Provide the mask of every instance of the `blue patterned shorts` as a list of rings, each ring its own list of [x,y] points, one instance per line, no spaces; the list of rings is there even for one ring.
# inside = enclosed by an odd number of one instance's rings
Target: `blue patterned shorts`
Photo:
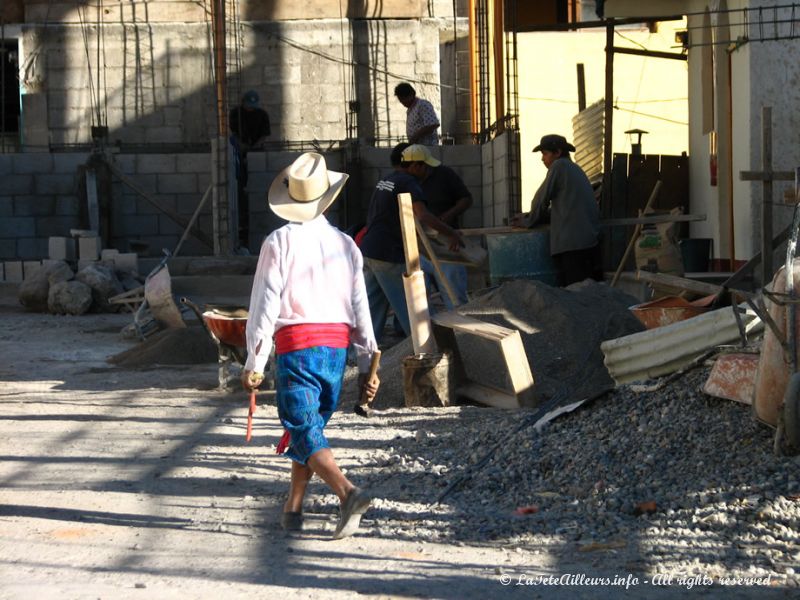
[[[285,429],[290,433],[291,439],[286,455],[297,463],[306,464],[309,457],[317,451],[330,447],[323,430],[338,404],[346,363],[346,350],[319,346],[276,355],[278,415]]]

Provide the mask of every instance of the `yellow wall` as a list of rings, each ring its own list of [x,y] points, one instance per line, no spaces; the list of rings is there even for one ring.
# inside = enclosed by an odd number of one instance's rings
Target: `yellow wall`
[[[577,63],[584,63],[587,106],[603,98],[605,81],[605,29],[558,33],[523,33],[518,36],[522,185],[522,208],[527,211],[533,194],[547,172],[540,160],[540,154],[530,152],[544,133],[560,133],[572,141],[572,118],[578,110],[577,89]],[[620,110],[614,110],[613,152],[630,152],[630,138],[623,131],[638,128],[649,132],[642,140],[644,154],[678,154],[688,151],[688,69],[686,61],[616,54],[614,60],[614,97]],[[615,38],[615,46],[632,47],[679,53],[674,40],[675,31],[685,28],[685,21],[660,23],[658,33],[651,33],[645,28],[621,28]],[[629,111],[654,115],[657,119]],[[638,42],[641,46],[618,35]]]

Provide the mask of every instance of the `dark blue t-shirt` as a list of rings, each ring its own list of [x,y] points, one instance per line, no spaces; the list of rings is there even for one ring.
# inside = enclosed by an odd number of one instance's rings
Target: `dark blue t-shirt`
[[[367,232],[361,241],[360,247],[364,257],[395,263],[401,263],[405,262],[399,211],[398,195],[402,193],[409,193],[412,197],[412,202],[424,202],[423,194],[417,179],[408,173],[401,171],[393,171],[377,183],[370,202],[367,219]]]
[[[454,206],[463,198],[471,198],[471,194],[462,180],[454,170],[445,165],[440,165],[431,169],[429,176],[422,182],[421,187],[427,202],[428,210],[438,217]],[[447,222],[453,227],[458,227],[458,218]]]

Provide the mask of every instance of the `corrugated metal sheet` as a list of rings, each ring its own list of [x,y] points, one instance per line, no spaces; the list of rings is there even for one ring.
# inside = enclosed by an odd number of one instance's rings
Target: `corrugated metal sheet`
[[[574,160],[582,168],[592,182],[601,178],[603,167],[604,130],[604,100],[599,100],[577,114],[573,118],[573,144],[576,148]]]
[[[719,345],[736,342],[740,335],[735,316],[730,306],[666,326],[603,342],[601,348],[605,357],[604,362],[611,376],[617,384],[646,380],[677,371],[708,350]],[[754,312],[748,309],[740,315],[748,336],[763,329],[763,323]]]

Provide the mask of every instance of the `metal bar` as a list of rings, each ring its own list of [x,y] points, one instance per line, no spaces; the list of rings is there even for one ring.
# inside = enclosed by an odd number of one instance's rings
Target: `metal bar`
[[[606,23],[606,45],[605,52],[606,56],[605,73],[604,125],[603,168],[603,200],[609,203],[613,202],[611,188],[612,149],[613,119],[613,86],[614,34],[615,22],[612,18]]]
[[[761,227],[762,275],[761,286],[765,286],[772,280],[773,264],[773,257],[771,242],[773,236],[772,217],[772,177],[763,179],[762,188]],[[771,106],[762,106],[762,172],[771,174],[772,164],[772,129]]]
[[[613,50],[615,53],[635,55],[657,58],[673,59],[686,61],[688,58],[687,54],[668,52],[647,50],[622,47],[614,47]]]

